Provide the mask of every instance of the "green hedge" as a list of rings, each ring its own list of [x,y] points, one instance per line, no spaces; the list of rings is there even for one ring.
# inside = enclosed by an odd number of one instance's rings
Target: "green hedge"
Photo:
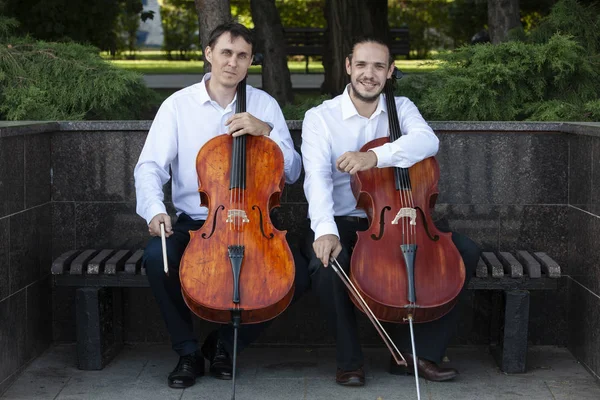
[[[548,120],[591,121],[597,120],[600,113],[600,82],[598,45],[600,41],[600,20],[596,9],[582,6],[574,0],[561,0],[553,8],[549,16],[528,36],[497,45],[485,44],[462,47],[453,52],[442,55],[442,66],[427,76],[401,80],[396,91],[413,99],[428,120]]]
[[[141,119],[152,118],[152,109],[156,102],[156,94],[145,86],[140,75],[114,67],[99,56],[97,48],[73,43],[50,43],[26,37],[9,36],[15,25],[15,21],[0,17],[0,119],[9,120],[70,120],[93,119]]]

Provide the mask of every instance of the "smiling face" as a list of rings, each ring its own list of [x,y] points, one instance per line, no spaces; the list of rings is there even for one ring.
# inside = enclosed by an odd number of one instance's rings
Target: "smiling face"
[[[347,72],[350,76],[351,92],[351,97],[364,102],[371,103],[377,101],[380,94],[383,90],[387,79],[391,77],[394,67],[389,61],[389,51],[387,47],[381,44],[374,42],[362,42],[354,46],[352,57],[346,58],[346,68]]]
[[[230,32],[224,32],[217,40],[212,47],[210,46],[206,47],[205,52],[206,59],[211,63],[211,80],[218,85],[228,88],[234,88],[246,75],[249,67],[252,61],[252,45],[244,40],[241,36],[233,38]]]

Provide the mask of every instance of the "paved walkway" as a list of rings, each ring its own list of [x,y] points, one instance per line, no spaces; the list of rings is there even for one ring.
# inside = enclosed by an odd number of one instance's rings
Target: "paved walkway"
[[[159,89],[180,89],[201,81],[203,74],[172,75],[152,74],[142,76],[148,88]],[[324,79],[323,74],[291,74],[292,86],[295,89],[319,89]],[[260,88],[262,85],[262,76],[259,74],[250,74],[247,81],[252,86]]]
[[[220,381],[207,376],[200,378],[194,387],[184,390],[168,389],[166,376],[176,363],[177,358],[167,345],[142,345],[128,346],[103,371],[80,371],[75,366],[75,345],[55,345],[33,362],[0,399],[55,400],[109,400],[231,399],[231,381]],[[334,349],[250,348],[240,356],[236,396],[237,400],[290,399],[373,400],[416,399],[414,380],[411,376],[392,376],[384,370],[389,357],[384,349],[366,349],[367,386],[360,388],[346,388],[334,384]],[[507,375],[500,372],[485,348],[449,348],[450,364],[462,372],[456,380],[444,383],[432,383],[421,380],[421,399],[439,399],[482,400],[495,399],[562,400],[566,399],[589,400],[600,400],[600,385],[573,357],[567,349],[551,347],[533,347],[528,354],[529,369],[527,373],[518,375]]]

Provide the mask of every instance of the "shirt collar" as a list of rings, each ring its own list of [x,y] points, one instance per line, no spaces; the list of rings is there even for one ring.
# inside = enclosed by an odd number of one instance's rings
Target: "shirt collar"
[[[348,84],[345,89],[342,95],[341,103],[342,115],[342,119],[345,120],[359,114],[350,97],[349,92],[350,88],[350,84]],[[381,112],[387,112],[387,107],[384,100],[384,96],[380,93],[378,105],[376,109],[369,119],[377,117]]]
[[[209,79],[210,81],[211,75],[210,71],[209,73],[204,74],[202,80],[199,84],[199,99],[201,104],[204,104],[213,100],[210,97],[206,88],[206,84]],[[235,111],[235,106],[237,98],[237,93],[236,93],[231,103],[230,104],[231,109]]]

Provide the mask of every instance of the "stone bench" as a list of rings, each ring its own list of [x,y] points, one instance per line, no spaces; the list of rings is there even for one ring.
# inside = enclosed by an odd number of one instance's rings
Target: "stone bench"
[[[76,325],[78,368],[86,370],[98,370],[103,368],[123,347],[121,291],[112,288],[149,287],[146,272],[142,264],[143,250],[84,249],[65,252],[52,263],[53,285],[76,287]],[[545,253],[521,251],[513,252],[483,252],[474,276],[470,280],[468,290],[493,290],[503,295],[494,297],[494,313],[490,349],[502,371],[509,373],[524,373],[526,366],[530,290],[556,290],[561,272],[560,266]]]

